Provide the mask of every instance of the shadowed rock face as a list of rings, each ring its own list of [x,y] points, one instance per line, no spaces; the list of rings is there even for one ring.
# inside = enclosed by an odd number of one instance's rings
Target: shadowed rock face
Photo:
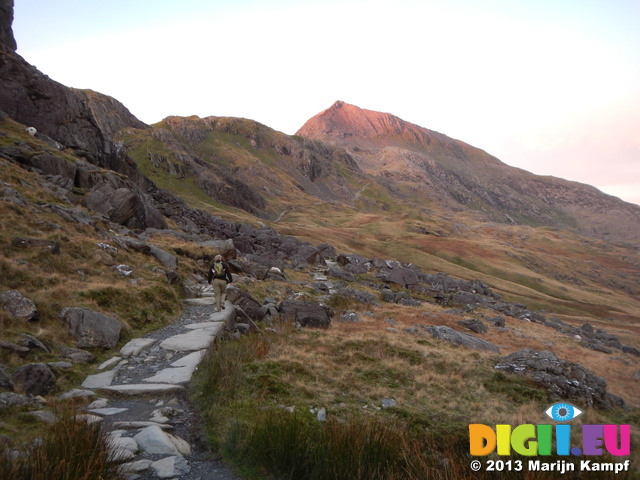
[[[44,134],[89,160],[102,166],[114,169],[113,161],[109,158],[117,156],[118,152],[112,141],[113,134],[119,129],[127,127],[146,128],[145,124],[135,118],[121,103],[110,97],[88,90],[72,89],[52,80],[40,72],[15,53],[0,49],[0,109],[16,121],[36,128],[38,132]]]
[[[17,45],[12,30],[14,0],[0,0],[0,49],[6,49],[14,52],[17,48]]]

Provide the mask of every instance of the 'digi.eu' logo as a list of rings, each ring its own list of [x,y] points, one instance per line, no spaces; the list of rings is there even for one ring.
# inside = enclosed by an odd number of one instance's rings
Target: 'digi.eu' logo
[[[510,425],[496,425],[495,429],[483,424],[469,424],[470,442],[470,455],[475,456],[487,456],[495,451],[497,455],[506,456],[511,455],[511,451],[524,456],[547,455],[555,454],[561,456],[576,455],[602,455],[605,451],[615,456],[625,456],[630,455],[630,425],[582,425],[582,445],[571,448],[571,425],[560,423],[555,425],[545,424],[525,424],[519,425],[514,428]],[[557,403],[549,407],[544,413],[556,422],[568,422],[580,416],[583,412],[575,406],[565,403]],[[554,453],[552,449],[554,438],[556,449]]]

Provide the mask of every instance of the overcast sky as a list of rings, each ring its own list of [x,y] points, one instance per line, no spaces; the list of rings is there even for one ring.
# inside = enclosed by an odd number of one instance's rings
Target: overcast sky
[[[403,119],[479,147],[508,164],[542,175],[551,175],[594,185],[605,192],[640,205],[640,1],[636,0],[268,0],[15,0],[14,30],[19,54],[53,79],[71,87],[92,89],[119,99],[136,116],[150,125],[170,115],[229,116],[249,118],[291,135],[310,118],[339,100],[367,109],[391,113]]]

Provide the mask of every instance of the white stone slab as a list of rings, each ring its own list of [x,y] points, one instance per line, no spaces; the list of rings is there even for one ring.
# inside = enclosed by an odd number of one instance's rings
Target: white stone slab
[[[215,299],[212,297],[209,297],[205,298],[194,298],[185,300],[184,303],[186,303],[190,305],[212,305],[215,303]]]
[[[190,330],[206,329],[205,328],[217,327],[221,322],[224,322],[224,320],[219,320],[217,321],[204,322],[198,323],[188,324],[183,327]]]
[[[124,358],[131,356],[137,356],[144,350],[154,345],[157,341],[156,339],[146,338],[138,338],[130,341],[125,345],[124,345],[120,351],[120,353]]]
[[[169,456],[152,463],[150,468],[154,471],[156,476],[161,479],[168,479],[180,477],[189,473],[191,470],[187,460],[182,457],[174,456]]]
[[[121,466],[124,473],[139,473],[146,470],[150,468],[153,460],[143,459],[142,460],[138,460],[130,463],[126,463]]]
[[[116,374],[119,369],[114,369],[109,371],[98,374],[93,375],[89,375],[82,384],[82,387],[85,388],[95,389],[111,385]]]
[[[210,345],[213,340],[213,338],[224,326],[224,324],[220,323],[215,327],[208,327],[203,329],[193,330],[187,333],[176,335],[165,340],[159,345],[166,350],[181,351],[192,351],[205,349]]]
[[[114,422],[112,426],[116,428],[127,429],[138,429],[145,428],[149,426],[156,426],[165,430],[169,430],[173,429],[173,426],[166,424],[158,424],[157,422],[147,421],[121,421],[119,422]]]
[[[113,357],[101,364],[98,368],[98,370],[104,370],[113,367],[119,363],[122,358],[120,357]]]
[[[116,385],[101,387],[100,390],[120,393],[130,395],[154,394],[171,392],[183,390],[185,388],[179,385],[163,384],[129,384],[125,385]]]
[[[124,412],[128,410],[127,408],[118,408],[112,407],[114,408],[100,408],[90,409],[89,411],[92,413],[103,416],[110,416],[118,414]]]
[[[197,366],[200,362],[206,353],[206,350],[202,350],[196,351],[185,356],[171,363],[171,367],[176,367]]]
[[[59,396],[62,399],[74,398],[83,397],[91,397],[95,395],[95,392],[91,391],[92,390],[77,389],[73,389]]]
[[[156,375],[142,380],[143,382],[177,384],[184,383],[190,381],[196,366],[186,366],[188,367],[169,368],[159,371]]]

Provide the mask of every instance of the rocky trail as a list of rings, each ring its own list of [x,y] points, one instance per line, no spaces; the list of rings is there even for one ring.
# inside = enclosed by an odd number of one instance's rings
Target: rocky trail
[[[89,397],[91,403],[86,406],[87,419],[103,422],[104,427],[112,438],[113,453],[122,464],[130,480],[154,480],[158,478],[178,478],[184,480],[241,480],[230,469],[211,454],[200,437],[196,413],[188,398],[187,388],[192,375],[209,345],[235,317],[235,308],[229,301],[222,312],[215,313],[211,298],[188,300],[181,317],[173,323],[143,337],[131,340],[120,351],[118,355],[100,365],[95,373],[86,378],[81,388],[68,394]]]

